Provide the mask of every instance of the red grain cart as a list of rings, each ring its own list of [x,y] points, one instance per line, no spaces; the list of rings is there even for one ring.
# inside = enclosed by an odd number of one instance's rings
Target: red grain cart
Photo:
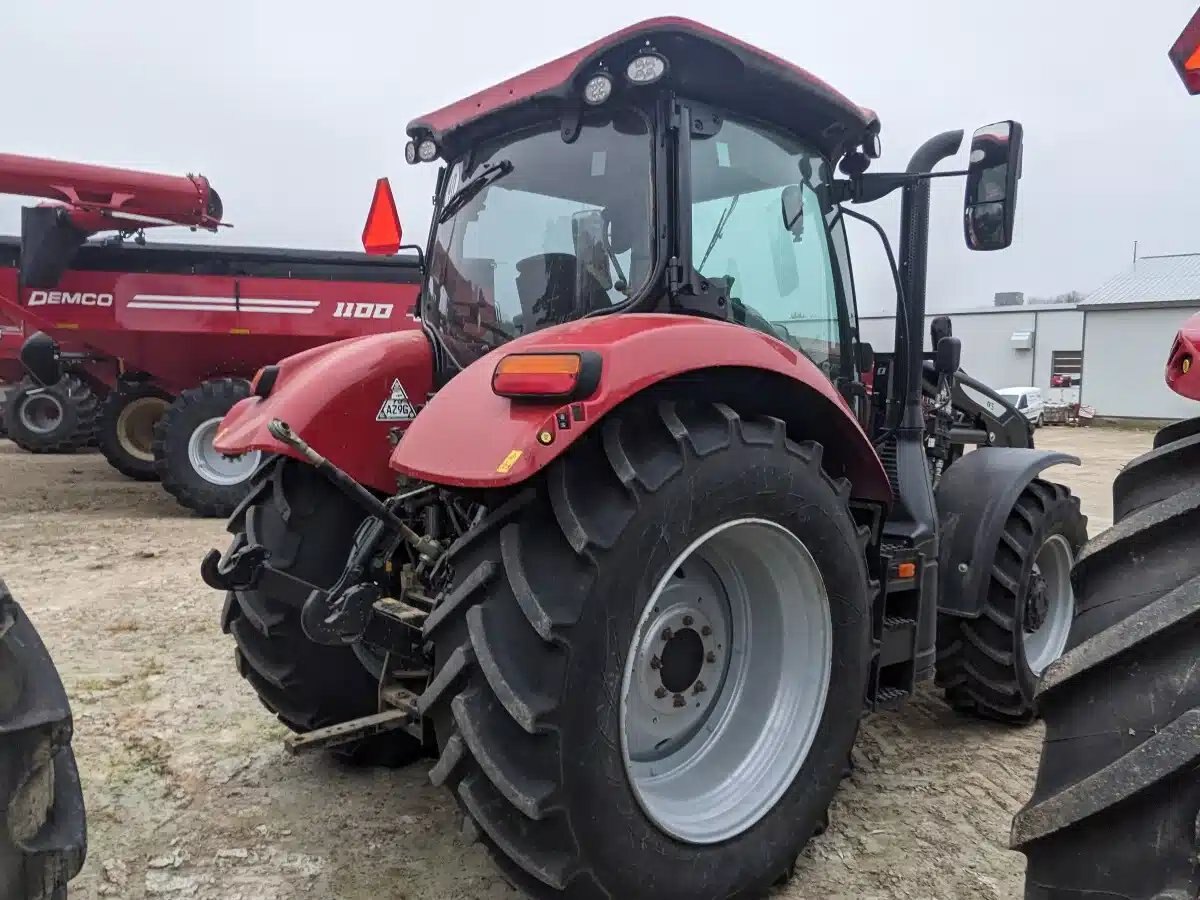
[[[53,288],[31,287],[24,277],[14,297],[0,293],[0,311],[22,321],[28,334],[22,354],[27,367],[44,384],[55,384],[64,374],[105,395],[95,424],[99,446],[115,469],[144,481],[157,477],[184,506],[206,515],[226,515],[241,498],[241,486],[260,462],[257,452],[230,459],[213,450],[212,441],[221,418],[236,401],[250,395],[254,373],[277,360],[337,339],[413,327],[419,271],[414,260],[349,253],[192,245],[119,243],[81,245]],[[1,264],[20,270],[20,242],[0,242]],[[11,425],[19,420],[26,394],[12,398],[6,417]],[[46,399],[31,383],[29,402]]]

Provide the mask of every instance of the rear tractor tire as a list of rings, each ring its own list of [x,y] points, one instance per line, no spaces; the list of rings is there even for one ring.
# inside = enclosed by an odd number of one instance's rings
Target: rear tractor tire
[[[184,507],[206,517],[228,517],[246,495],[251,479],[261,460],[261,452],[255,451],[232,458],[221,454],[212,446],[221,420],[237,402],[250,395],[249,384],[242,379],[222,378],[203,382],[200,386],[183,391],[159,418],[154,430],[153,452],[156,470],[164,488]]]
[[[1065,651],[1077,610],[1070,575],[1072,564],[1087,540],[1086,517],[1082,515],[1079,501],[1065,486],[1038,479],[1031,482],[1019,496],[1007,520],[990,566],[982,615],[974,619],[940,615],[936,679],[950,705],[960,712],[1014,724],[1029,723],[1037,717],[1036,689],[1039,675]]]
[[[101,406],[97,434],[99,448],[109,463],[118,471],[128,477],[141,481],[155,481],[159,479],[153,452],[154,431],[157,423],[171,403],[170,395],[153,385],[143,382],[122,383],[107,396]]]
[[[94,444],[99,402],[91,387],[76,375],[66,374],[56,384],[43,388],[28,378],[9,391],[4,406],[5,426],[9,439],[26,451],[34,453],[75,453]]]
[[[310,641],[302,630],[299,613],[308,591],[280,587],[227,592],[221,626],[236,642],[235,658],[239,673],[250,683],[264,705],[292,730],[302,733],[379,712],[377,679],[359,660],[353,648],[321,645]],[[272,566],[313,584],[328,588],[337,580],[348,557],[353,537],[365,514],[311,467],[279,456],[267,464],[254,479],[244,514],[228,524],[236,547],[250,538],[268,549]],[[404,732],[391,732],[335,749],[334,755],[345,762],[399,766],[415,760],[424,753],[420,744]]]
[[[1200,895],[1199,826],[1200,814],[1200,671],[1200,469],[1196,467],[1195,445],[1200,419],[1163,429],[1152,451],[1129,463],[1114,483],[1115,525],[1092,541],[1076,563],[1074,577],[1081,611],[1066,655],[1046,671],[1039,693],[1047,728],[1033,798],[1014,820],[1010,843],[1027,856],[1026,900],[1116,896],[1133,900],[1182,900]]]
[[[79,872],[86,854],[86,818],[78,772],[71,745],[73,727],[69,703],[60,678],[36,630],[0,580],[0,897],[16,900],[66,900],[68,881]]]
[[[452,790],[465,816],[464,833],[479,836],[508,878],[534,897],[690,900],[759,896],[790,870],[798,853],[823,824],[858,729],[870,661],[870,598],[864,552],[868,532],[857,527],[848,507],[850,484],[824,472],[820,444],[789,441],[779,419],[742,419],[725,405],[668,403],[618,410],[450,551],[450,579],[424,626],[434,646],[434,674],[418,705],[434,724],[440,755],[430,779]]]

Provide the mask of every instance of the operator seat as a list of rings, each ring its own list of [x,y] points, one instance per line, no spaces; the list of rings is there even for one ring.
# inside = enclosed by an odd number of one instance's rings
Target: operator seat
[[[541,328],[575,319],[594,311],[612,305],[608,294],[595,276],[586,269],[580,269],[577,258],[570,253],[552,252],[524,258],[517,263],[516,287],[522,310],[521,317],[522,333],[529,333]]]

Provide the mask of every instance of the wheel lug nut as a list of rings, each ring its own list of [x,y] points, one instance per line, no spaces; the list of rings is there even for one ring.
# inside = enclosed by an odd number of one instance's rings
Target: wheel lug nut
[[[694,622],[694,618],[689,615],[685,615],[682,620],[682,624],[687,627],[690,627]]]
[[[667,695],[667,691],[665,687],[660,687],[655,690],[655,697],[658,699],[663,699]]]
[[[673,636],[673,632],[670,627],[665,627],[661,634],[661,640],[667,642],[671,640]]]
[[[701,627],[701,635],[705,637],[711,636],[712,632],[712,628],[706,625]]]
[[[686,706],[687,702],[683,695],[678,693],[674,695],[673,702],[673,707],[682,707]]]
[[[660,658],[656,656],[653,656],[650,662],[651,669],[656,670],[660,669],[662,665]]]
[[[700,694],[706,691],[706,687],[703,681],[697,681],[694,686],[693,690],[693,694]]]
[[[711,664],[716,662],[716,655],[714,651],[708,651],[706,655],[706,662]]]

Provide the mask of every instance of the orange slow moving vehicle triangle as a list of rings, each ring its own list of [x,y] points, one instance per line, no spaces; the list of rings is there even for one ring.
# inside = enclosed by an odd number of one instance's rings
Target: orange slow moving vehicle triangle
[[[395,203],[387,177],[378,179],[362,237],[362,243],[367,254],[382,255],[396,254],[401,246],[402,230]]]

